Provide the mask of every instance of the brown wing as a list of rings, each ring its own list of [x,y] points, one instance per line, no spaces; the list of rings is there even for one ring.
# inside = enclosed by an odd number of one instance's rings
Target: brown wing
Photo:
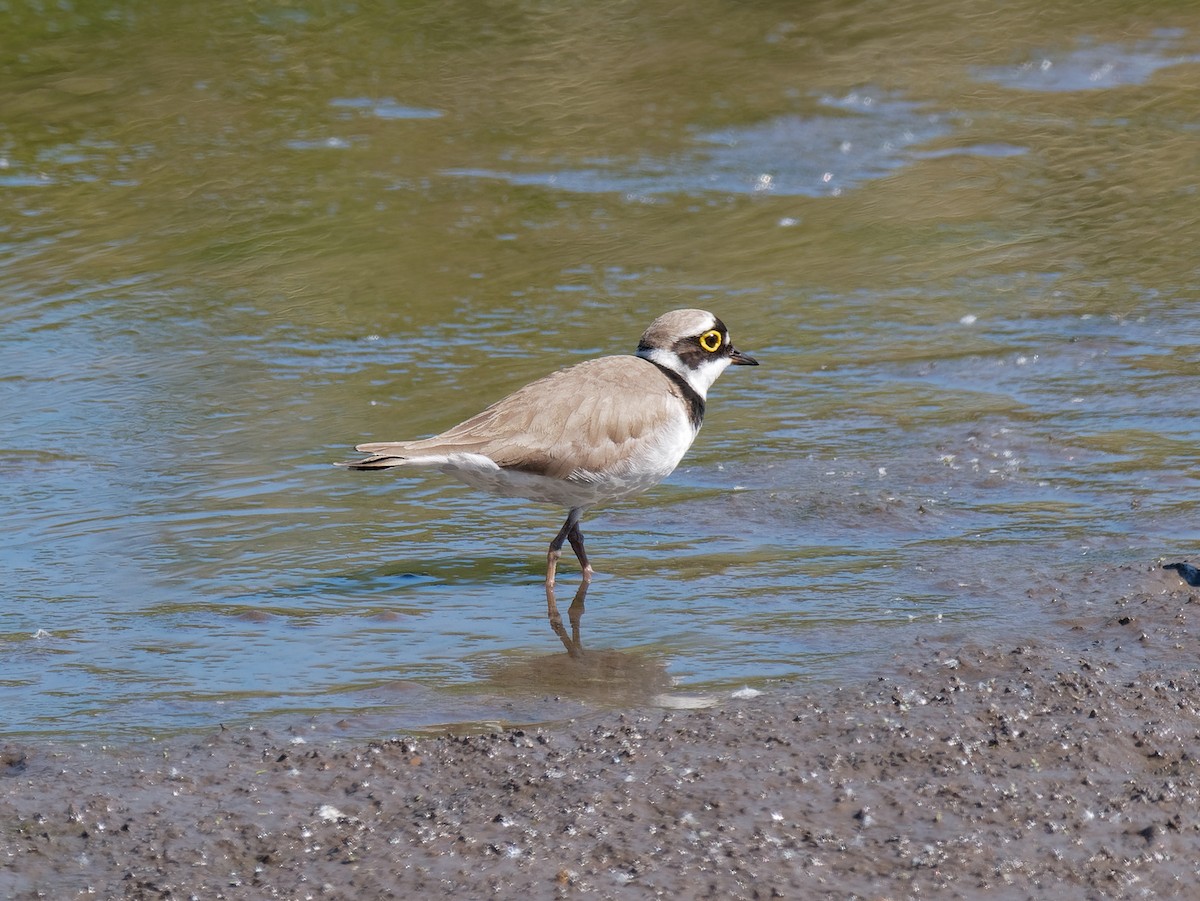
[[[608,468],[618,454],[626,455],[639,443],[652,441],[657,430],[686,417],[677,386],[653,364],[634,356],[594,359],[552,374],[527,385],[473,417],[434,437],[414,441],[364,444],[356,448],[365,453],[401,457],[416,462],[421,456],[439,456],[452,453],[476,453],[489,457],[500,466],[560,478]]]

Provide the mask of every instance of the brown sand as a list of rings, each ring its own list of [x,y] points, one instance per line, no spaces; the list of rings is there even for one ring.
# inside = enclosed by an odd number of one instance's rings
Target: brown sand
[[[206,737],[117,750],[35,743],[0,745],[0,897],[183,899],[498,897],[689,898],[1180,898],[1200,892],[1200,633],[1192,627],[1197,593],[1175,574],[1150,565],[1091,573],[1029,602],[1042,613],[1023,635],[986,646],[946,634],[908,651],[873,682],[766,696],[706,711],[609,714],[557,728],[374,743],[291,743],[285,734],[224,731]]]

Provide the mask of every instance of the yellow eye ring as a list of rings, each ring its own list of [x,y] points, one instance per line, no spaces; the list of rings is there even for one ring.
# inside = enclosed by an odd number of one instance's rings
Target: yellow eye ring
[[[716,329],[712,329],[699,336],[698,341],[701,347],[706,351],[710,353],[716,353],[722,346],[724,341],[722,333]]]

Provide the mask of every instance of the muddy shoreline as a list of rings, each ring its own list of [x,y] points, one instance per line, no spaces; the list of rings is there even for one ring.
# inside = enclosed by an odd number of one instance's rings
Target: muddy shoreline
[[[903,651],[877,678],[840,686],[780,691],[702,711],[641,710],[590,717],[555,728],[371,742],[300,741],[284,733],[244,730],[117,748],[31,742],[0,742],[0,898],[393,898],[424,897],[951,898],[1175,898],[1189,893],[1200,878],[1200,677],[1199,591],[1156,563],[1086,572],[1031,599],[1043,615],[1019,635],[984,646],[948,631]]]

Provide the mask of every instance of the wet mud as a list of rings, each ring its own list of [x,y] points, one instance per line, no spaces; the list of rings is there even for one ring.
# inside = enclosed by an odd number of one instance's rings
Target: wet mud
[[[1200,874],[1200,687],[1197,592],[1176,572],[1148,563],[1084,573],[1031,592],[1020,603],[1039,614],[1006,637],[982,643],[950,626],[905,650],[875,677],[851,685],[787,688],[702,711],[633,710],[578,720],[560,727],[373,742],[300,741],[286,732],[221,730],[205,736],[117,748],[47,743],[6,743],[0,749],[0,897],[9,898],[565,898],[1178,898],[1193,891]]]

